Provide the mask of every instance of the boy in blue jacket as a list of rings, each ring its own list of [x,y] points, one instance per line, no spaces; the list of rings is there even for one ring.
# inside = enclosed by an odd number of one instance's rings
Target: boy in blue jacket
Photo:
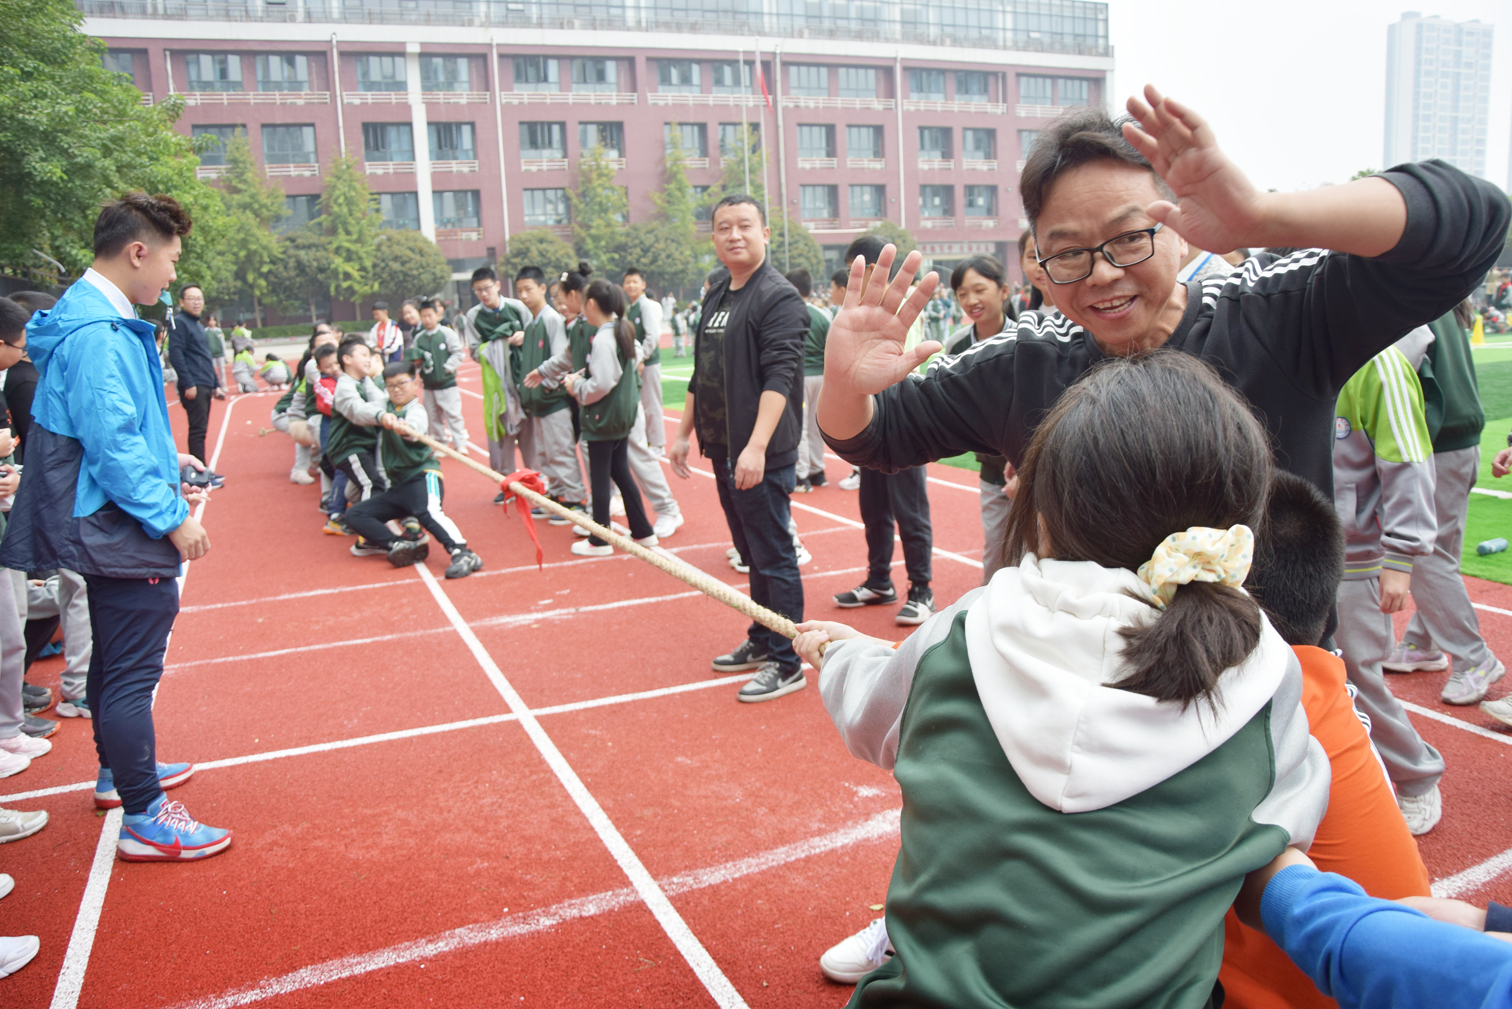
[[[163,389],[163,378],[151,324],[137,319],[132,305],[152,305],[175,279],[182,238],[193,227],[189,216],[174,199],[137,192],[106,205],[94,225],[94,263],[49,312],[38,312],[27,326],[28,350],[40,374],[33,401],[27,472],[10,514],[11,529],[0,546],[0,565],[21,571],[58,568],[81,572],[89,590],[94,652],[85,688],[101,770],[94,795],[97,807],[124,807],[117,854],[124,861],[192,860],[216,854],[231,844],[232,832],[196,823],[181,803],[168,800],[163,792],[189,779],[193,765],[157,763],[151,698],[162,673],[167,639],[177,613],[180,561],[204,556],[210,545],[206,531],[190,513],[179,478],[181,465],[204,466],[174,448]]]

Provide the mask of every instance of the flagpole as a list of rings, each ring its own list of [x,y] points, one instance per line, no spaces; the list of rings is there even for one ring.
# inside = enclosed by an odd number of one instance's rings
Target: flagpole
[[[750,152],[748,122],[747,117],[747,106],[750,93],[750,82],[745,73],[743,45],[738,51],[738,67],[737,72],[742,78],[741,124],[742,128],[741,140],[745,182],[745,191],[749,195],[750,187],[749,156]]]
[[[769,223],[771,216],[770,197],[771,193],[768,175],[769,156],[767,158],[765,145],[768,134],[765,123],[765,116],[770,107],[771,100],[769,91],[761,68],[759,44],[759,38],[755,55],[755,69],[761,80],[764,101],[761,113],[761,150],[763,155],[762,170],[763,194],[766,213]]]

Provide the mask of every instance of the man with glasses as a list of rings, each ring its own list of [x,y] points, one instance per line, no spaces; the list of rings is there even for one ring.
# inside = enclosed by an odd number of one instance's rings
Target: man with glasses
[[[211,409],[211,399],[225,399],[215,362],[211,358],[207,336],[199,318],[205,306],[203,291],[197,284],[190,283],[183,286],[180,291],[178,312],[174,314],[172,326],[168,339],[169,360],[176,374],[179,401],[187,416],[187,453],[209,466],[205,454],[205,443]],[[212,486],[219,486],[223,479],[218,474],[212,474]]]

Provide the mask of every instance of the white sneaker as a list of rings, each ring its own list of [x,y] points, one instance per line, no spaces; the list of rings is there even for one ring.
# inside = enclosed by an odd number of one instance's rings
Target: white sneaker
[[[829,980],[844,984],[855,984],[867,974],[881,966],[894,954],[886,929],[885,917],[873,921],[859,932],[845,939],[825,952],[820,958],[820,969]]]
[[[679,528],[685,523],[685,519],[680,512],[674,512],[667,515],[659,516],[654,524],[654,531],[657,537],[662,538],[670,537]]]
[[[853,469],[850,475],[840,480],[838,485],[841,490],[858,490],[860,483],[860,474],[859,469]]]
[[[1397,643],[1382,664],[1383,669],[1390,672],[1408,673],[1419,671],[1441,671],[1449,667],[1449,660],[1443,652],[1436,648],[1422,648],[1404,641]]]
[[[51,742],[44,738],[31,737],[21,733],[16,736],[0,740],[0,749],[10,754],[33,758],[47,754],[52,748]]]
[[[6,896],[14,887],[14,881],[12,877],[7,874],[0,874],[0,898]]]
[[[1487,661],[1463,671],[1454,671],[1441,692],[1441,699],[1444,703],[1456,705],[1468,705],[1476,703],[1484,698],[1490,685],[1502,679],[1505,673],[1505,666],[1492,655]]]
[[[653,531],[653,534],[642,538],[632,540],[637,544],[648,549],[657,547],[659,544],[659,538]]]
[[[726,554],[727,559],[732,561],[739,558],[740,556],[738,549],[733,546],[727,549]]]
[[[615,493],[611,501],[610,512],[611,516],[622,517],[626,515],[622,496],[618,493]]]
[[[798,566],[806,565],[812,561],[812,556],[806,549],[801,542],[795,542],[796,562]]]
[[[290,481],[295,484],[306,485],[314,483],[314,478],[306,471],[297,467],[290,471]]]
[[[49,817],[46,811],[29,812],[0,808],[0,844],[25,838],[39,831],[48,823]],[[0,887],[0,897],[5,891]]]
[[[1411,797],[1398,795],[1397,801],[1411,834],[1418,837],[1431,831],[1441,818],[1442,814],[1441,798],[1439,789],[1436,784],[1430,791],[1421,796]]]
[[[31,761],[30,757],[0,751],[0,778],[8,777],[26,770],[30,765]]]
[[[1483,701],[1479,707],[1482,712],[1509,726],[1512,726],[1512,694],[1495,700]]]
[[[590,543],[586,538],[573,543],[571,547],[571,553],[580,556],[609,556],[613,554],[613,548],[608,543],[597,546]]]
[[[40,941],[36,935],[15,937],[0,937],[0,978],[6,977],[21,969],[35,957],[40,947]]]

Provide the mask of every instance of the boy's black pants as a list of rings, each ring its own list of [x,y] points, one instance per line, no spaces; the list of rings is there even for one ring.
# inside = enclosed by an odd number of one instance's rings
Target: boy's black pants
[[[361,450],[352,452],[335,462],[336,468],[345,474],[353,484],[361,489],[360,500],[365,502],[374,495],[388,490],[388,482],[379,467],[373,452],[369,450]]]
[[[346,513],[346,522],[366,541],[386,548],[398,539],[386,526],[385,522],[413,516],[450,554],[465,546],[465,539],[456,525],[442,510],[443,484],[439,471],[426,471],[352,506]]]

